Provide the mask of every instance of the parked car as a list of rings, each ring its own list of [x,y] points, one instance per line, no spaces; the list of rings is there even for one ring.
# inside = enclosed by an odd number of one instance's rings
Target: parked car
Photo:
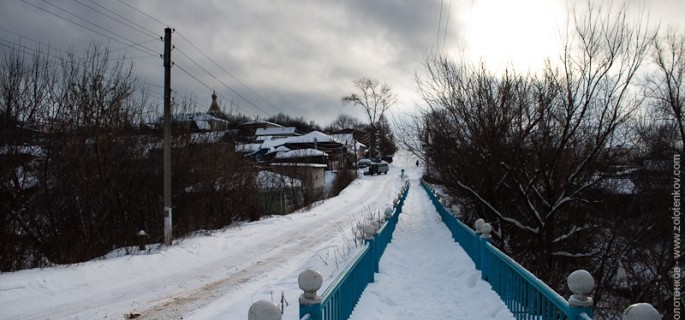
[[[371,160],[369,159],[360,159],[357,164],[358,168],[364,168],[368,167],[371,163]]]
[[[388,163],[383,161],[381,162],[373,162],[368,166],[368,170],[363,174],[367,175],[382,174],[387,174],[389,169],[388,164]]]

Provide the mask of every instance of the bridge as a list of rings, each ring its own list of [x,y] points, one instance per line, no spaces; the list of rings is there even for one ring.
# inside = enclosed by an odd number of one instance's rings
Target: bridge
[[[493,226],[479,219],[472,228],[463,223],[459,208],[455,206],[449,207],[439,193],[423,182],[416,180],[411,183],[407,181],[393,202],[393,207],[385,209],[385,219],[368,224],[363,228],[366,244],[342,273],[322,292],[322,275],[315,270],[303,270],[298,279],[299,285],[303,292],[299,300],[300,320],[445,319],[476,319],[593,320],[591,293],[594,287],[594,280],[589,272],[580,269],[568,275],[568,286],[572,294],[567,300],[492,244],[490,238]],[[252,305],[248,313],[248,320],[281,320],[281,311],[278,305],[266,300],[259,300]],[[647,303],[638,303],[627,307],[622,320],[661,320],[659,312]]]

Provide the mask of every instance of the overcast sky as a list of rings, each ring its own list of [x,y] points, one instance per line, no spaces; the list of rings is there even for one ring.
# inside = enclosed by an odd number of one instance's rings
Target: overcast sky
[[[10,43],[19,44],[35,49],[38,41],[51,46],[53,55],[59,55],[59,50],[74,50],[81,53],[93,40],[107,44],[115,56],[123,54],[132,59],[137,75],[149,84],[154,97],[161,100],[163,79],[161,36],[166,25],[176,29],[171,42],[177,47],[173,53],[172,87],[176,94],[193,95],[200,105],[209,107],[212,90],[216,90],[223,108],[227,109],[231,98],[241,107],[237,110],[247,115],[263,117],[281,112],[327,125],[342,112],[364,119],[360,109],[342,105],[339,98],[354,91],[352,80],[367,77],[389,84],[399,96],[396,113],[408,112],[421,102],[415,93],[414,73],[421,70],[425,55],[436,47],[453,55],[465,54],[474,59],[484,58],[496,68],[508,64],[525,69],[532,68],[546,57],[558,51],[559,31],[563,26],[570,1],[562,0],[312,0],[239,0],[189,1],[167,0],[0,0],[0,55],[6,55]],[[643,5],[650,11],[650,19],[668,24],[682,24],[685,0],[627,0],[636,9]],[[129,47],[141,43],[143,47]],[[178,68],[184,68],[192,77]]]

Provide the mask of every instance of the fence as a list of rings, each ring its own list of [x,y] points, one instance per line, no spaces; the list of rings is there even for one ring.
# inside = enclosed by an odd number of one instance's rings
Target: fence
[[[569,287],[574,294],[568,301],[562,297],[531,273],[490,243],[489,235],[493,227],[481,220],[476,221],[476,232],[470,228],[461,221],[459,209],[455,207],[450,212],[445,206],[438,195],[425,184],[423,186],[452,235],[473,261],[477,269],[481,270],[481,278],[489,282],[493,289],[500,297],[517,319],[561,320],[592,319],[592,300],[588,295],[594,287],[594,281],[589,273],[583,270],[576,271],[569,276]]]
[[[374,282],[374,274],[379,271],[379,261],[387,246],[390,242],[409,189],[409,184],[406,180],[400,193],[394,201],[394,209],[386,209],[384,223],[379,227],[372,223],[364,227],[366,246],[354,258],[352,263],[345,269],[323,293],[319,298],[315,292],[321,288],[321,275],[312,270],[306,270],[301,273],[298,281],[304,293],[300,298],[300,318],[314,320],[346,320],[352,312],[367,285]]]
[[[453,207],[451,212],[445,208],[438,195],[425,184],[423,186],[453,237],[467,253],[481,272],[482,279],[487,281],[518,320],[592,320],[592,298],[588,296],[594,287],[594,279],[586,270],[576,270],[568,276],[569,290],[574,293],[567,301],[535,276],[490,243],[491,226],[480,219],[475,223],[476,231],[472,230],[460,220],[459,208]],[[346,320],[352,312],[362,293],[368,284],[374,281],[374,273],[378,271],[378,264],[384,251],[391,239],[409,189],[409,185],[406,181],[394,204],[394,209],[386,209],[386,221],[380,228],[370,225],[363,227],[367,244],[355,257],[352,264],[346,268],[321,296],[316,295],[322,284],[322,274],[312,270],[304,270],[298,278],[299,287],[305,292],[300,296],[300,320]],[[281,320],[281,312],[280,307],[271,301],[259,300],[252,305],[248,313],[248,320]],[[662,320],[661,315],[652,305],[644,303],[637,303],[628,307],[623,314],[622,320]]]

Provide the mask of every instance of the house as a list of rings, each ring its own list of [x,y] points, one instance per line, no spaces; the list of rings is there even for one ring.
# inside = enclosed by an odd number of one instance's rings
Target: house
[[[311,203],[315,201],[323,199],[324,193],[326,164],[312,163],[282,162],[275,162],[270,164],[270,167],[272,171],[285,176],[294,177],[302,181],[304,200],[303,205]]]
[[[258,162],[268,163],[274,161],[274,159],[289,159],[284,162],[296,162],[292,159],[298,158],[297,162],[325,164],[329,170],[333,170],[351,166],[354,160],[350,161],[347,156],[347,147],[343,144],[337,141],[331,136],[318,131],[314,131],[304,135],[281,138],[273,138],[263,141],[259,149],[252,154],[253,158]],[[298,150],[309,150],[303,151],[291,152]],[[311,150],[317,150],[317,153]]]
[[[292,177],[283,175],[270,171],[262,170],[256,176],[257,183],[259,190],[259,209],[264,214],[286,214],[292,212],[302,204],[304,200],[303,184],[302,180]]]
[[[352,132],[347,133],[338,133],[329,135],[335,140],[340,143],[345,147],[347,151],[347,155],[352,163],[356,163],[360,159],[364,158],[364,156],[367,150],[367,146],[361,143],[355,138],[355,134]]]

